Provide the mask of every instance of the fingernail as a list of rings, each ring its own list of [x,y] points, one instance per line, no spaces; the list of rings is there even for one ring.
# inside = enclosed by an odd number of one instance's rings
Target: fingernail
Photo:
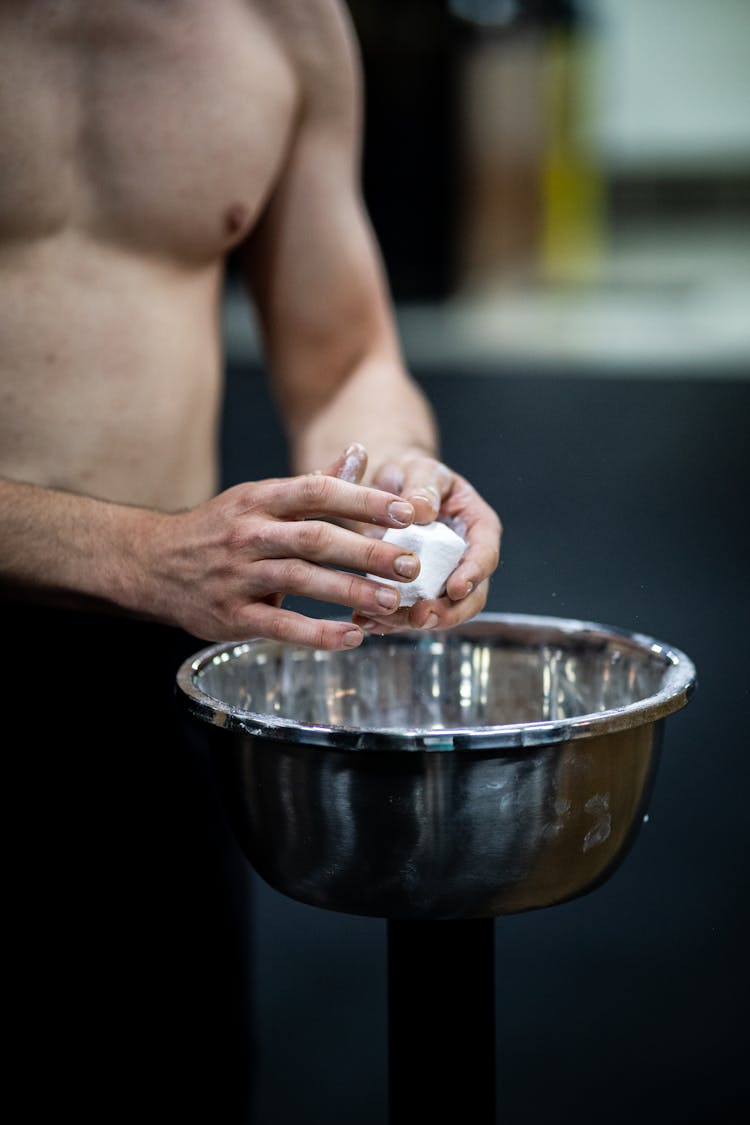
[[[441,498],[437,489],[432,486],[427,486],[409,494],[414,498],[423,500],[430,504],[438,512],[441,504]]]
[[[435,628],[437,626],[439,619],[436,613],[431,613],[423,624],[422,628],[427,630]]]
[[[413,522],[415,514],[413,506],[409,503],[402,501],[395,501],[390,504],[388,511],[389,516],[393,522],[400,524],[401,526],[405,526]]]
[[[395,590],[381,587],[376,590],[375,597],[377,603],[383,608],[389,610],[394,610],[399,603],[399,598],[398,594]]]
[[[346,647],[353,648],[358,646],[364,640],[362,631],[358,629],[353,629],[346,632],[343,637],[343,643]]]
[[[344,452],[344,462],[338,474],[340,480],[351,483],[356,483],[362,469],[366,455],[364,447],[358,443],[354,443],[348,446]]]
[[[418,559],[413,555],[403,555],[396,558],[393,564],[394,569],[400,576],[411,579],[417,576],[419,566]]]
[[[367,619],[361,622],[361,627],[365,632],[372,633],[377,631],[380,627],[376,621]]]

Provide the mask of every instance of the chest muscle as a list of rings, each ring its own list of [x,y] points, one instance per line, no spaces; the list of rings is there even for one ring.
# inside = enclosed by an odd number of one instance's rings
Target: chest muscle
[[[247,233],[264,202],[283,161],[293,117],[296,92],[292,69],[261,22],[242,4],[233,2],[150,5],[132,0],[106,2],[99,7],[82,4],[80,21],[42,27],[3,15],[0,28],[0,244],[49,236],[68,229],[127,246],[136,252],[202,261],[225,252]]]

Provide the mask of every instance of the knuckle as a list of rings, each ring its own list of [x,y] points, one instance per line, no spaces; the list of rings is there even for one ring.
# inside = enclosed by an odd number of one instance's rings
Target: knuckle
[[[325,475],[307,474],[301,480],[301,498],[304,505],[316,509],[326,507],[331,501],[334,484],[334,479]]]
[[[316,624],[311,633],[311,640],[314,647],[319,648],[328,648],[332,647],[326,626],[322,623]]]
[[[252,630],[252,618],[246,607],[235,605],[228,606],[219,616],[221,624],[219,631],[223,640],[236,640],[248,635]]]
[[[367,545],[364,554],[364,565],[363,569],[370,572],[377,573],[380,571],[390,571],[395,554],[393,549],[387,549],[380,539],[372,539],[367,541]]]
[[[248,541],[251,537],[252,532],[243,520],[239,519],[229,519],[223,530],[223,538],[226,549],[231,557],[246,548]]]
[[[242,543],[245,549],[249,548],[257,559],[273,556],[273,525],[265,521],[257,521],[246,531]]]
[[[345,596],[345,604],[352,607],[365,603],[369,603],[372,599],[368,597],[368,589],[362,590],[363,582],[355,576],[350,575],[346,583]]]
[[[324,549],[330,536],[330,532],[326,525],[318,521],[301,521],[298,528],[298,542],[302,553],[316,555]]]
[[[294,592],[297,592],[305,588],[306,584],[307,569],[301,560],[292,559],[286,561],[282,564],[280,577],[283,589]]]
[[[228,521],[224,530],[224,543],[228,554],[232,557],[245,553],[249,550],[257,558],[265,557],[266,553],[270,550],[273,534],[273,525],[265,519],[259,519],[235,518]]]
[[[297,630],[293,622],[284,616],[280,615],[273,619],[272,627],[269,630],[269,634],[274,639],[284,643],[294,643],[298,641]]]
[[[261,482],[244,482],[234,486],[222,495],[228,500],[228,512],[231,518],[241,521],[248,517],[262,517],[268,514],[272,506],[275,495],[274,483],[270,481]]]

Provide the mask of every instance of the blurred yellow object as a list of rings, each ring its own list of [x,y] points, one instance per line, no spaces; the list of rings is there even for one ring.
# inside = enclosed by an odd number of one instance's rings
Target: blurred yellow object
[[[586,111],[584,71],[585,55],[588,46],[585,34],[579,30],[556,29],[549,37],[545,59],[547,138],[541,169],[540,267],[542,279],[553,282],[588,279],[596,274],[604,250],[606,217],[604,180],[583,129]]]

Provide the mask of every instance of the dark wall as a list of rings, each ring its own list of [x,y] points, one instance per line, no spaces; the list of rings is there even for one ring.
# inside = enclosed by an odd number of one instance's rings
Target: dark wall
[[[741,1034],[747,987],[747,872],[750,856],[747,808],[750,774],[747,746],[747,637],[750,633],[747,569],[750,539],[745,516],[750,502],[750,453],[746,439],[749,380],[721,381],[714,376],[658,379],[552,377],[505,369],[496,376],[419,372],[445,435],[445,457],[483,492],[505,520],[503,560],[491,585],[488,610],[587,618],[648,633],[682,649],[696,662],[700,686],[693,702],[666,722],[664,747],[648,819],[624,864],[607,883],[588,895],[558,907],[500,919],[496,923],[498,1122],[504,1125],[576,1125],[593,1117],[617,1125],[736,1120],[750,1109]],[[385,922],[336,914],[295,903],[258,883],[256,897],[258,1072],[256,1125],[387,1125]],[[265,475],[283,465],[283,443],[258,373],[234,371],[230,378],[227,478]]]
[[[383,251],[393,293],[397,300],[440,300],[454,288],[456,269],[456,229],[459,189],[457,155],[457,71],[461,36],[443,0],[350,0],[349,5],[360,42],[366,95],[363,158],[363,188],[368,208]]]

